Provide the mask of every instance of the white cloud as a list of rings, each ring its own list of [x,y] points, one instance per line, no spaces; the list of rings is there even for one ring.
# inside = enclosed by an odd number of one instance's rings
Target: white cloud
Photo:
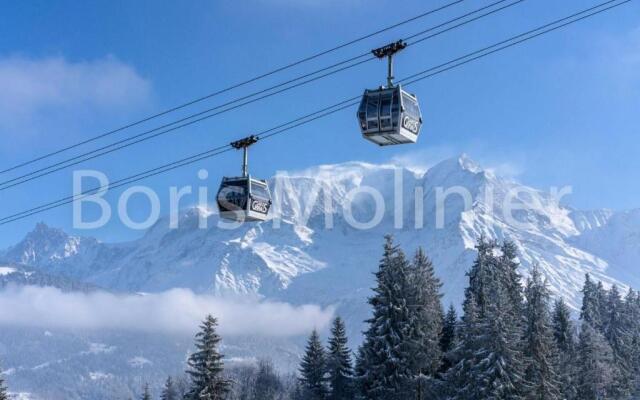
[[[151,90],[151,84],[138,74],[134,68],[120,61],[114,57],[110,56],[105,58],[91,61],[71,62],[62,57],[35,59],[20,57],[12,57],[0,59],[0,122],[0,130],[20,130],[15,135],[24,134],[23,130],[30,130],[46,124],[48,120],[71,121],[88,112],[121,110],[133,106],[138,106],[149,101]],[[66,118],[61,118],[59,114],[64,114]]]
[[[510,162],[499,162],[496,164],[491,164],[485,169],[503,178],[513,179],[521,175],[523,172],[522,168],[514,163]]]
[[[86,293],[66,293],[54,288],[27,286],[7,288],[0,293],[0,325],[39,327],[51,329],[107,329],[168,333],[193,334],[204,317],[209,313],[218,318],[222,335],[292,336],[306,334],[315,327],[321,329],[329,324],[334,310],[313,305],[293,306],[286,303],[247,301],[226,299],[205,295],[197,295],[187,289],[175,289],[157,294],[135,295],[117,295],[104,292]]]
[[[396,155],[390,161],[392,164],[404,167],[419,174],[426,172],[431,167],[444,160],[460,156],[468,153],[472,159],[482,166],[483,169],[503,178],[512,179],[518,177],[523,173],[523,169],[520,164],[512,160],[504,161],[492,153],[482,149],[482,146],[472,145],[468,145],[457,149],[451,147],[439,146],[429,147],[410,151]],[[512,155],[516,159],[522,159],[516,156]]]
[[[441,146],[429,146],[429,147],[412,150],[396,155],[389,161],[393,164],[401,166],[420,174],[424,173],[430,168],[439,162],[452,157],[459,155],[459,152],[457,152],[452,148]]]

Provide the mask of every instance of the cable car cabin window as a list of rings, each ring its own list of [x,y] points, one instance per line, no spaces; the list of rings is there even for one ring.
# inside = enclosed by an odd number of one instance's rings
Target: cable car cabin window
[[[381,94],[380,99],[380,128],[384,130],[391,128],[391,108],[392,98],[393,92],[390,92]]]
[[[239,180],[237,181],[231,181],[223,182],[218,195],[218,202],[222,209],[227,210],[242,209],[246,209],[248,195],[247,190],[247,180]]]
[[[406,115],[418,121],[419,121],[420,117],[420,111],[416,100],[403,92],[403,101],[404,111]]]
[[[252,182],[251,185],[251,193],[252,197],[258,197],[262,199],[269,200],[270,198],[267,188],[265,185],[256,183],[257,182]]]
[[[391,109],[392,125],[394,129],[398,126],[399,113],[400,109],[400,102],[399,91],[395,91],[394,93],[393,91],[393,96]]]
[[[367,130],[378,130],[379,126],[378,122],[379,102],[379,93],[372,93],[374,94],[369,93],[367,96]]]
[[[359,107],[358,114],[358,118],[360,123],[361,129],[365,130],[367,125],[366,122],[366,118],[367,102],[367,98],[365,95],[362,100]]]

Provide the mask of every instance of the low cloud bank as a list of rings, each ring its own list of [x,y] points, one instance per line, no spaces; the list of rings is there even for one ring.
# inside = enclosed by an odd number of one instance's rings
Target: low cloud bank
[[[248,301],[221,298],[208,295],[198,295],[187,289],[175,289],[156,294],[134,295],[117,295],[103,292],[89,293],[66,293],[55,288],[27,286],[6,288],[0,292],[0,325],[66,329],[124,330],[163,333],[193,334],[206,314],[213,314],[219,321],[221,335],[295,336],[308,334],[314,327],[321,329],[329,324],[334,310],[313,305],[293,306],[287,303]]]

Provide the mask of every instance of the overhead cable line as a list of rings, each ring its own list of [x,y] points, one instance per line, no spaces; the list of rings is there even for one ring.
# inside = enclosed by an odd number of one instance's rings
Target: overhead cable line
[[[620,1],[610,0],[520,34],[447,62],[402,79],[406,85],[412,84],[506,49],[602,13],[630,2],[631,0]],[[218,155],[231,149],[231,145],[226,145],[149,170],[117,181],[110,185],[106,185],[83,192],[78,195],[68,197],[14,214],[0,219],[0,225],[7,224],[81,199],[86,196],[122,186],[184,166]],[[358,104],[359,95],[289,122],[259,133],[255,135],[262,140],[272,137],[313,121],[352,107]]]
[[[321,57],[359,42],[428,16],[463,2],[466,0],[456,0],[451,2],[391,25],[314,54],[238,83],[232,85],[173,107],[136,121],[79,142],[7,168],[0,170],[0,175],[51,157],[84,145],[155,119],[182,109],[257,81]]]
[[[307,84],[355,67],[375,59],[370,51],[313,72],[300,76],[279,84],[188,116],[127,138],[115,142],[96,149],[30,172],[8,180],[0,182],[0,191],[2,191],[79,164],[175,131],[179,129],[248,105]],[[515,1],[429,35],[409,44],[413,45],[438,36],[521,3],[526,0],[515,0]],[[420,36],[480,12],[507,1],[508,0],[500,0],[412,35],[408,38]],[[332,69],[345,64],[349,64],[338,69]],[[321,72],[325,74],[311,77]],[[270,90],[281,88],[271,93]],[[313,77],[299,82],[301,79]],[[251,98],[259,94],[263,96]],[[362,61],[362,57],[368,57]]]

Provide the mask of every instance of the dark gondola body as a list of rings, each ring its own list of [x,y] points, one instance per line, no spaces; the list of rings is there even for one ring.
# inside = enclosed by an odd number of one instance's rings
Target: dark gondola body
[[[269,210],[271,206],[271,198],[268,186],[266,181],[253,178],[250,175],[245,177],[224,177],[217,195],[217,202],[221,218],[231,220],[242,222],[247,221],[263,221],[267,219]]]
[[[365,90],[357,115],[361,131],[364,138],[381,146],[411,143],[416,143],[422,123],[422,117],[416,96],[403,90],[400,84],[389,88],[382,88],[371,90]]]

